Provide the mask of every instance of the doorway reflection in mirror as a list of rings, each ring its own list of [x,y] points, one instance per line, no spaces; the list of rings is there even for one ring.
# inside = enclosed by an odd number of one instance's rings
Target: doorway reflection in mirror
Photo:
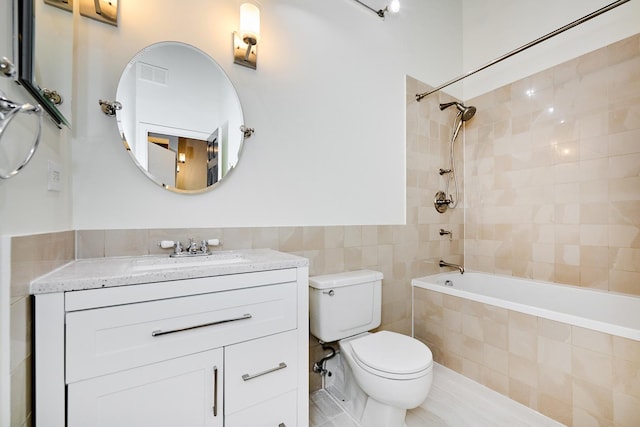
[[[216,183],[220,180],[218,162],[219,156],[218,129],[207,140],[149,132],[147,137],[148,147],[148,172],[161,182],[166,187],[173,187],[180,190],[200,190]]]

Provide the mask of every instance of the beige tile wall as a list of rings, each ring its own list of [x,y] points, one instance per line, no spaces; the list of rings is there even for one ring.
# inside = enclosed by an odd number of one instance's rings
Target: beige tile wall
[[[640,342],[606,334],[428,290],[417,288],[415,292],[415,335],[431,348],[435,360],[509,397],[569,426],[632,427],[640,425]]]
[[[48,272],[74,259],[75,255],[75,233],[71,231],[16,237],[11,239],[11,291],[10,324],[11,343],[10,354],[11,384],[11,426],[31,426],[32,422],[31,374],[32,370],[31,303],[28,288],[31,280]]]
[[[469,269],[640,295],[640,35],[636,35],[478,97],[467,102],[477,107],[477,113],[466,129],[466,225],[465,260]]]

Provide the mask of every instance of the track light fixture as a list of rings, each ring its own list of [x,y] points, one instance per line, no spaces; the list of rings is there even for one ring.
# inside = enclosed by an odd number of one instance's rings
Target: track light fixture
[[[397,13],[400,8],[400,4],[399,0],[393,0],[383,9],[377,10],[371,7],[359,0],[353,0],[361,5],[371,11],[377,14],[380,18],[384,19],[387,12],[393,14]]]

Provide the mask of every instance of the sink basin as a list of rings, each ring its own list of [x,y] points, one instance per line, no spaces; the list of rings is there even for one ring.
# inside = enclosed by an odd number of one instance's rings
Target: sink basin
[[[220,266],[248,262],[248,259],[239,254],[215,254],[204,256],[177,258],[158,258],[136,261],[132,267],[132,271],[138,272],[145,271],[151,271],[166,270],[196,267],[205,268],[211,266]]]

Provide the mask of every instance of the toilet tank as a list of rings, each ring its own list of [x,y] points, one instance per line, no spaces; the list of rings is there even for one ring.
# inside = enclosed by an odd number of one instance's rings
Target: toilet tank
[[[371,330],[379,326],[381,322],[381,282],[384,275],[380,272],[369,270],[358,270],[349,272],[309,277],[310,333],[322,342],[331,342]]]

